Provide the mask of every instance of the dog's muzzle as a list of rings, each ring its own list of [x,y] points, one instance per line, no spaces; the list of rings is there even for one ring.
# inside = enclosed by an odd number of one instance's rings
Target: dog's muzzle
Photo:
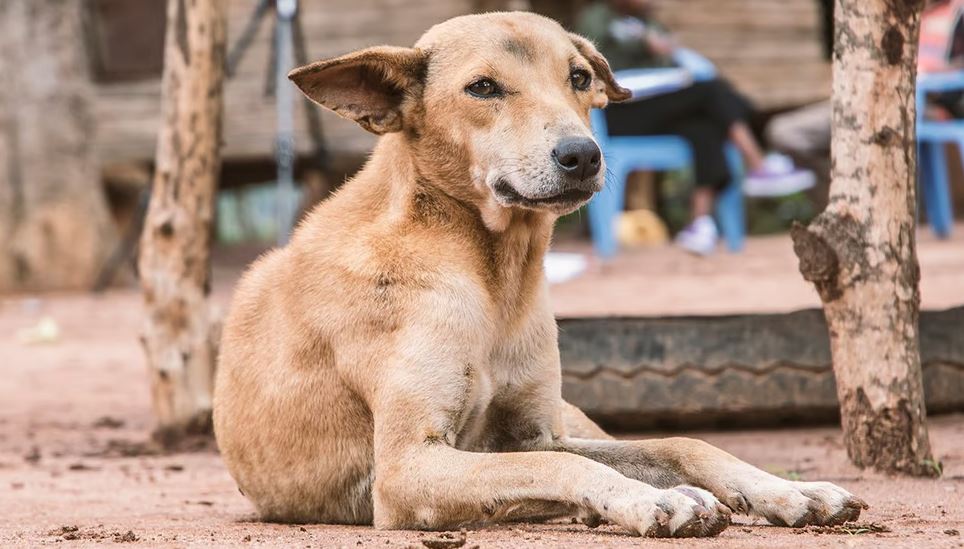
[[[494,191],[505,203],[534,208],[539,206],[548,207],[565,207],[583,203],[589,200],[597,189],[595,182],[586,185],[582,188],[565,188],[554,194],[536,197],[524,195],[511,186],[506,180],[499,180],[493,187]]]

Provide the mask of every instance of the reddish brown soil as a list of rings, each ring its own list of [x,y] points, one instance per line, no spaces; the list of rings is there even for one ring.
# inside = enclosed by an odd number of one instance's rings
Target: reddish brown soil
[[[116,290],[103,297],[57,296],[0,299],[0,547],[76,544],[81,545],[128,543],[152,546],[234,546],[259,545],[317,547],[422,547],[420,540],[435,535],[416,532],[384,532],[362,527],[277,525],[257,522],[251,506],[238,491],[213,449],[162,456],[145,442],[152,426],[145,368],[138,340],[142,310],[139,297],[133,290]],[[964,547],[964,416],[932,417],[931,437],[936,456],[944,463],[944,477],[939,480],[893,479],[858,471],[847,463],[838,429],[828,428],[693,434],[779,475],[836,481],[872,504],[857,526],[833,529],[794,530],[770,526],[742,517],[717,539],[693,541],[639,540],[607,526],[592,531],[581,525],[562,524],[542,525],[517,524],[468,531],[466,547],[693,547]],[[30,345],[17,340],[17,332],[35,325],[44,317],[55,319],[61,333],[53,343]],[[216,300],[223,304],[237,269],[217,272]],[[702,272],[711,266],[671,257],[669,262]],[[645,265],[645,253],[626,256],[622,265]],[[733,266],[735,261],[727,257],[716,263]],[[625,295],[645,295],[642,287]],[[924,263],[925,304],[928,270]],[[608,295],[610,291],[597,285],[594,290]]]
[[[585,276],[551,287],[554,308],[558,316],[650,316],[749,313],[779,313],[820,306],[819,298],[812,286],[802,279],[789,235],[783,235],[748,239],[745,250],[739,254],[732,254],[722,250],[708,258],[695,257],[672,247],[640,248],[622,252],[604,269],[597,266]],[[918,253],[921,270],[921,296],[923,309],[941,309],[964,304],[964,224],[958,224],[949,240],[939,240],[925,227],[918,232]],[[561,243],[559,247],[568,251],[591,252],[589,245],[579,241]]]

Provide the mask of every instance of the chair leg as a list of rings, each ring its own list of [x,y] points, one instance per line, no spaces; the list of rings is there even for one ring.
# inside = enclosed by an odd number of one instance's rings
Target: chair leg
[[[731,180],[727,187],[721,191],[716,200],[716,216],[729,251],[735,253],[742,251],[745,243],[746,223],[744,208],[744,199],[742,191],[743,173],[743,165],[741,156],[736,148],[728,144],[725,151],[728,164],[731,174]]]
[[[928,178],[931,171],[928,166],[927,146],[925,142],[918,140],[916,148],[917,156],[917,198],[915,206],[915,225],[919,227],[921,223],[920,218],[921,204],[930,202],[930,198],[926,196],[928,191],[928,187],[924,183]]]
[[[953,222],[953,217],[949,187],[949,180],[943,143],[923,143],[920,148],[924,169],[921,174],[920,187],[924,196],[924,201],[929,223],[936,235],[940,238],[949,238]]]
[[[617,254],[618,248],[615,226],[616,219],[622,210],[624,205],[625,188],[628,171],[617,163],[609,160],[607,167],[610,174],[604,187],[592,200],[588,206],[588,211],[591,235],[596,253],[605,260],[609,260]]]

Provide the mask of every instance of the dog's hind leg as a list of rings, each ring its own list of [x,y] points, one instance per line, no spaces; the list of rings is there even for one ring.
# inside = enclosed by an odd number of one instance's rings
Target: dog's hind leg
[[[703,441],[685,438],[637,441],[618,441],[607,435],[578,409],[565,402],[562,417],[571,437],[553,441],[553,450],[578,454],[609,466],[632,478],[663,488],[686,484],[700,487],[710,491],[735,512],[759,515],[778,525],[793,526],[838,524],[858,518],[861,510],[867,507],[866,503],[843,489],[827,482],[805,482],[785,480],[763,471]]]
[[[586,416],[584,412],[577,407],[563,400],[562,418],[568,436],[573,438],[607,440],[613,440],[613,437],[600,427],[596,423]]]

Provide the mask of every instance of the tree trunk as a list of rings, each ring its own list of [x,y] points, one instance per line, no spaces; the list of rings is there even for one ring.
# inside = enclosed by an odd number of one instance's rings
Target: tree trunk
[[[0,91],[0,292],[89,288],[116,240],[116,230],[112,223],[101,183],[93,134],[92,91],[81,26],[82,3],[68,0],[0,0],[0,74],[4,79]]]
[[[170,444],[185,434],[209,430],[217,334],[209,303],[211,226],[220,165],[220,149],[223,103],[222,90],[226,32],[224,0],[169,0],[162,89],[162,125],[159,136],[152,193],[141,244],[139,267],[147,312],[143,342],[151,374],[153,404],[158,421],[157,437]]]
[[[919,273],[915,244],[916,180],[915,122],[916,61],[921,1],[838,0],[836,6],[836,36],[833,73],[833,160],[831,194],[828,207],[809,227],[795,226],[791,234],[803,277],[814,284],[823,302],[828,325],[845,441],[850,459],[858,466],[916,475],[939,475],[939,466],[933,461],[926,429],[918,337]]]

